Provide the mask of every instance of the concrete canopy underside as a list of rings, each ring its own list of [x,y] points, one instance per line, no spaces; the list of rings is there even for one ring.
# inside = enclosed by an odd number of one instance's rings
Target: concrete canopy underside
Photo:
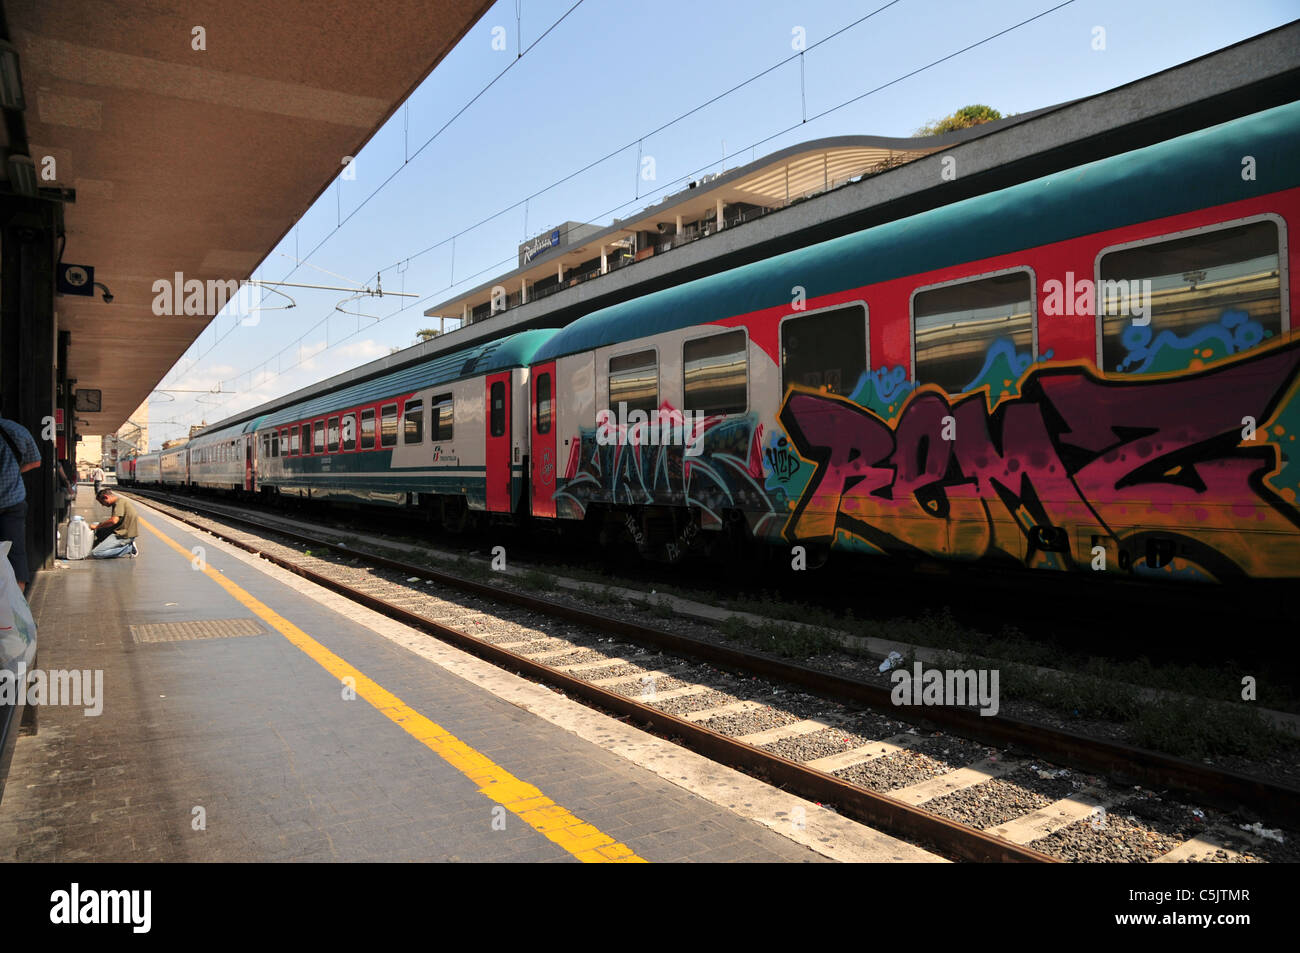
[[[203,281],[247,278],[341,170],[342,157],[355,154],[491,5],[487,0],[386,0],[362,6],[343,0],[152,0],[127,5],[89,0],[4,0],[9,30],[21,60],[30,154],[40,172],[43,156],[54,156],[57,181],[39,184],[76,189],[76,202],[65,207],[66,244],[61,261],[89,265],[115,298],[60,296],[55,304],[59,329],[70,331],[68,374],[80,387],[103,390],[101,413],[79,413],[81,433],[114,433],[206,326],[213,316],[155,316],[153,283],[178,273]],[[206,51],[192,49],[192,30],[199,25],[206,31]]]

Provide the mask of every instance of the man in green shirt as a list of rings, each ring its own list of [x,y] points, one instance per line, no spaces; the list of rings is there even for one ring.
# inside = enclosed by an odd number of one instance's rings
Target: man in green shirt
[[[111,489],[104,487],[96,495],[97,502],[111,509],[110,517],[100,522],[91,524],[91,529],[96,531],[97,544],[90,554],[92,558],[112,558],[122,556],[136,557],[137,551],[135,541],[138,531],[137,512],[132,502],[115,494]]]

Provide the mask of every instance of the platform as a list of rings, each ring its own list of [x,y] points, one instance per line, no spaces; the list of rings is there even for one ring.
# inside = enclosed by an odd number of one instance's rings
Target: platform
[[[0,859],[22,861],[553,861],[580,860],[711,861],[928,860],[928,854],[627,726],[334,595],[142,505],[138,558],[68,562],[40,577],[31,599],[39,627],[40,669],[103,671],[103,713],[87,715],[82,707],[44,706],[39,711],[39,734],[19,739],[0,811]],[[98,514],[84,494],[77,508],[93,521]],[[195,569],[194,547],[201,547],[206,566]]]

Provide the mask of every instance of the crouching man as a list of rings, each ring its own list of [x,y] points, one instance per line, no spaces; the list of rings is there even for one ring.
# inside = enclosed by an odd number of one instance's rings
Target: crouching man
[[[99,503],[111,509],[111,514],[107,519],[90,525],[96,533],[96,544],[90,555],[94,558],[111,558],[123,556],[133,557],[137,555],[135,541],[138,531],[137,512],[132,502],[115,494],[110,488],[102,487],[95,496]]]

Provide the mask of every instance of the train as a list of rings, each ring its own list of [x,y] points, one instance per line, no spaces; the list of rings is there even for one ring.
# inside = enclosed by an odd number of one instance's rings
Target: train
[[[531,330],[467,347],[203,432],[181,447],[125,461],[121,483],[405,508],[455,530],[497,519],[588,533],[657,561],[740,558],[755,547],[819,561],[845,551],[893,559],[946,560],[1039,570],[1208,581],[1294,577],[1300,573],[1299,340],[1291,325],[1297,253],[1287,234],[1300,220],[1300,103],[1291,103],[593,310],[562,327]]]

